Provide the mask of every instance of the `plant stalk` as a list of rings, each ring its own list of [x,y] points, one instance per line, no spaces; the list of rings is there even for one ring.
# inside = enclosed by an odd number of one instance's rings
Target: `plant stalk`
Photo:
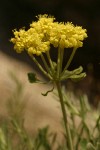
[[[60,102],[61,107],[63,116],[64,124],[66,132],[66,141],[68,146],[68,150],[73,150],[73,147],[71,134],[69,126],[66,112],[64,103],[63,98],[61,87],[61,85],[60,81],[56,81],[55,83],[58,91]]]
[[[30,56],[34,62],[43,73],[45,76],[52,80],[52,76],[51,78],[50,74],[47,73],[39,63],[33,55],[30,55]]]
[[[62,77],[65,71],[66,70],[67,70],[72,61],[74,56],[77,49],[78,48],[73,48],[73,50],[69,59],[61,75]]]

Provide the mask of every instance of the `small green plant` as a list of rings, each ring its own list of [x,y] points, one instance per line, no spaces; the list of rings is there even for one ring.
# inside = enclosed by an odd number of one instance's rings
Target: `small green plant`
[[[6,108],[7,106],[7,110],[10,117],[15,119],[18,123],[21,123],[21,121],[24,121],[24,114],[26,105],[27,101],[26,103],[27,95],[26,97],[24,96],[23,98],[24,87],[25,86],[21,84],[23,83],[21,83],[13,72],[9,72],[9,79],[10,77],[12,81],[15,86],[13,90],[12,91],[12,95],[8,98]]]

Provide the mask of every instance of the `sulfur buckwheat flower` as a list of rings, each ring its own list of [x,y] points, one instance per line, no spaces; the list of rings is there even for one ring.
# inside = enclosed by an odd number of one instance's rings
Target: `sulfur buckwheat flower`
[[[38,34],[34,28],[30,28],[29,30],[25,31],[25,29],[20,29],[19,32],[15,30],[14,33],[15,38],[12,38],[11,41],[12,42],[15,44],[14,47],[15,50],[19,53],[20,53],[24,50],[25,50],[30,54],[34,54],[39,55],[43,52],[45,52],[49,50],[49,41],[41,41],[43,40],[43,36],[42,34]]]
[[[12,38],[11,41],[12,42],[14,43],[14,49],[19,53],[23,51],[24,49],[25,33],[25,30],[24,29],[20,29],[19,33],[17,30],[14,30],[14,34],[15,38]]]
[[[42,93],[43,96],[47,96],[48,93],[54,91],[52,90],[56,87],[58,92],[59,100],[61,107],[63,118],[65,129],[66,141],[67,145],[67,149],[72,150],[74,150],[73,145],[73,140],[71,136],[71,131],[70,129],[66,111],[63,93],[62,94],[61,82],[70,78],[70,79],[74,81],[78,81],[82,79],[86,76],[86,74],[83,70],[82,66],[78,67],[78,68],[71,71],[67,70],[72,61],[74,56],[77,49],[78,48],[83,46],[83,40],[88,37],[87,36],[86,29],[84,29],[80,26],[76,26],[69,22],[65,23],[61,22],[61,23],[57,22],[54,17],[50,16],[46,15],[41,15],[37,16],[38,21],[35,21],[30,24],[30,28],[26,31],[25,28],[20,29],[19,31],[15,30],[13,32],[15,37],[11,38],[11,41],[14,45],[14,49],[19,53],[20,53],[25,50],[26,50],[34,62],[42,72],[49,80],[49,84],[53,83],[53,88],[45,93]],[[28,78],[31,83],[44,83],[39,80],[34,73],[28,73]],[[66,48],[72,48],[71,53],[63,68],[63,60]],[[55,47],[56,50],[57,48],[57,58],[54,62],[51,57],[50,48],[51,46]],[[33,56],[35,55],[40,56],[42,63],[38,61],[37,57]],[[45,56],[43,55],[45,52]]]
[[[69,23],[56,23],[52,29],[50,37],[50,41],[53,45],[55,47],[59,47],[59,46],[63,48],[67,48],[82,47],[83,43],[83,40],[87,37],[86,30],[87,29],[82,29],[82,27],[78,26],[75,27],[73,24],[68,22]]]
[[[40,15],[36,18],[38,18],[38,21],[36,22],[32,22],[30,25],[30,30],[29,28],[26,32],[24,28],[19,30],[20,31],[14,30],[14,38],[11,38],[11,43],[12,41],[14,45],[14,49],[19,53],[25,50],[30,54],[33,54],[40,55],[50,50],[50,45],[52,45],[55,47],[67,48],[82,47],[83,43],[83,40],[87,37],[86,30],[87,29],[81,29],[83,28],[79,26],[75,26],[71,23],[59,23],[55,21],[55,18],[47,15]]]

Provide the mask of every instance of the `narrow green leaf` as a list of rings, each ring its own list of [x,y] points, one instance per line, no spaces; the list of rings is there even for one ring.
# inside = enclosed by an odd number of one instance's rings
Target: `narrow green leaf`
[[[88,143],[87,146],[86,150],[96,150],[92,143]]]
[[[73,72],[73,74],[79,74],[83,71],[83,67],[81,66],[79,67],[71,72]]]
[[[82,150],[86,150],[87,143],[87,139],[83,138],[82,140],[81,138],[80,145]]]
[[[82,74],[77,74],[70,76],[71,80],[75,82],[77,82],[81,80],[85,77],[86,77],[86,73],[80,73]]]
[[[100,150],[100,142],[98,142],[97,145],[96,150]]]
[[[61,80],[64,80],[69,78],[74,81],[79,81],[85,77],[86,77],[86,73],[83,72],[82,74],[83,68],[81,65],[80,67],[71,71],[65,70],[64,74],[63,75],[62,77],[61,75]]]

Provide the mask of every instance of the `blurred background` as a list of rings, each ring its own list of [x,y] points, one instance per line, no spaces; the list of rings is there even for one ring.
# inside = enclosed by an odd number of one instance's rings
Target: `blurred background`
[[[10,38],[13,36],[12,31],[12,30],[16,28],[18,29],[24,26],[28,28],[30,23],[34,20],[35,21],[36,20],[35,16],[39,14],[45,14],[53,15],[56,19],[58,21],[62,21],[66,22],[69,21],[76,25],[82,26],[82,27],[87,29],[88,38],[84,41],[84,44],[82,48],[79,48],[70,67],[71,69],[75,69],[77,67],[81,65],[85,68],[83,70],[87,72],[89,76],[85,79],[86,81],[84,86],[83,82],[81,85],[83,89],[87,90],[85,86],[91,87],[91,86],[90,82],[87,86],[87,81],[92,78],[91,77],[96,80],[93,80],[92,85],[96,84],[95,85],[91,91],[96,91],[93,93],[99,93],[96,95],[100,95],[100,84],[98,84],[100,79],[100,4],[99,0],[69,0],[71,1],[63,0],[13,0],[6,1],[8,0],[2,0],[0,3],[0,50],[9,55],[13,56],[18,59],[22,60],[32,65],[32,62],[28,56],[24,52],[20,55],[13,51],[13,47],[12,43],[9,42]],[[100,96],[98,96],[99,100]]]

